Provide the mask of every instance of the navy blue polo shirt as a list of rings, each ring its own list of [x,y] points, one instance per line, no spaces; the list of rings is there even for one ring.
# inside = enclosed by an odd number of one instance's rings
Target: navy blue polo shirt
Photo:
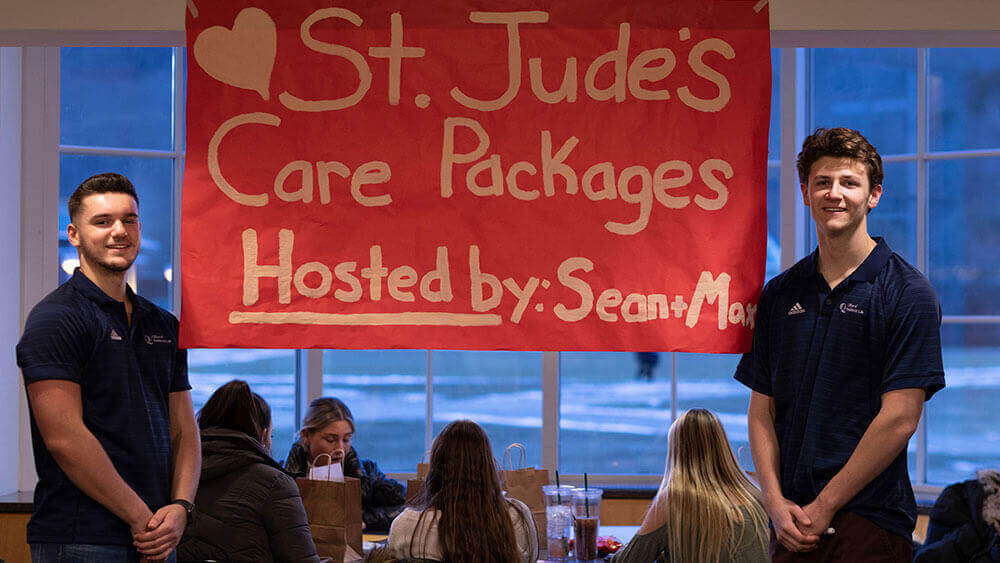
[[[113,300],[77,269],[72,278],[48,295],[32,309],[17,348],[17,360],[27,386],[40,380],[61,379],[80,384],[83,422],[101,444],[122,478],[154,512],[171,500],[169,393],[189,390],[186,351],[178,348],[178,321],[169,313],[127,289],[133,307],[131,327],[123,303]],[[132,537],[128,525],[76,487],[64,473],[45,446],[32,413],[31,422],[35,464],[39,479],[34,494],[34,512],[27,526],[28,543],[75,543],[131,545]]]
[[[762,292],[756,317],[752,349],[742,357],[734,378],[757,392],[772,397],[775,404],[775,428],[779,445],[781,487],[784,496],[802,507],[811,502],[845,464],[880,409],[882,393],[905,388],[924,388],[928,399],[945,385],[940,342],[941,307],[927,278],[892,251],[884,241],[876,238],[877,246],[848,278],[832,290],[817,269],[818,250],[769,282]],[[888,467],[843,507],[893,533],[909,537],[916,524],[916,507],[907,469],[905,448]]]

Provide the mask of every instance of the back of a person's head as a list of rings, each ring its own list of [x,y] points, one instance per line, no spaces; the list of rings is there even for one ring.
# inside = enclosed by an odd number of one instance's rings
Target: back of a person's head
[[[269,447],[269,432],[271,425],[271,416],[270,409],[266,401],[256,393],[252,392],[247,382],[240,380],[232,380],[218,388],[199,411],[197,417],[199,428],[203,430],[212,427],[218,427],[241,432]]]
[[[475,422],[467,420],[459,420],[451,423],[444,428],[434,441],[430,454],[428,474],[426,478],[425,489],[431,498],[435,497],[447,487],[452,486],[451,492],[455,490],[454,484],[459,483],[474,493],[492,497],[500,494],[500,485],[498,475],[489,440],[484,430]],[[444,491],[444,497],[451,491]]]
[[[420,504],[439,511],[440,517],[438,525],[439,541],[445,561],[459,561],[473,563],[505,563],[520,559],[507,503],[504,499],[497,469],[488,437],[483,429],[473,421],[459,420],[448,424],[436,438],[432,446],[427,474]]]
[[[736,461],[722,424],[712,412],[705,409],[693,409],[684,413],[674,423],[669,430],[667,464],[663,484],[657,498],[661,512],[666,519],[671,561],[717,561],[727,544],[731,550],[737,538],[733,537],[733,527],[740,515],[738,508],[744,506],[759,529],[766,527],[766,516],[759,501],[759,492],[749,480]]]

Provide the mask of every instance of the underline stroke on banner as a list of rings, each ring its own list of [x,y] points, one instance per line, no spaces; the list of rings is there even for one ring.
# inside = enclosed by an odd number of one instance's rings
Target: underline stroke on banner
[[[368,326],[393,325],[423,325],[464,327],[471,326],[499,326],[502,322],[502,316],[494,314],[421,312],[340,314],[312,312],[250,312],[232,311],[229,316],[229,323],[234,324],[294,324],[317,325]]]

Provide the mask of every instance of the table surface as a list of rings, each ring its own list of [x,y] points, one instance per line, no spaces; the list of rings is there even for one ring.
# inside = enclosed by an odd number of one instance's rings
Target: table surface
[[[639,526],[600,526],[598,536],[613,536],[619,540],[624,545],[628,543],[638,530]],[[363,538],[365,543],[366,552],[375,546],[384,545],[388,536],[383,534],[363,534]],[[548,562],[545,546],[540,546],[540,557],[539,562]],[[603,563],[603,559],[594,559],[594,563]],[[575,563],[576,560],[571,558],[570,561]]]
[[[602,537],[609,536],[613,536],[621,542],[623,546],[628,543],[637,532],[640,526],[611,526],[601,525],[598,532],[598,536]],[[546,558],[546,551],[545,546],[540,546],[540,563],[544,562],[548,563],[553,561]],[[594,563],[604,563],[604,558],[591,560]],[[571,557],[568,561],[571,563],[576,563],[577,560]]]

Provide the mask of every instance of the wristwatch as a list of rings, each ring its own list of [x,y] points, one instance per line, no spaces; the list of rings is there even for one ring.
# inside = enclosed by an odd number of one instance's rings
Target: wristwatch
[[[186,510],[187,516],[187,523],[190,524],[194,522],[195,518],[195,506],[190,502],[184,499],[174,499],[168,504],[175,504],[180,506]]]

